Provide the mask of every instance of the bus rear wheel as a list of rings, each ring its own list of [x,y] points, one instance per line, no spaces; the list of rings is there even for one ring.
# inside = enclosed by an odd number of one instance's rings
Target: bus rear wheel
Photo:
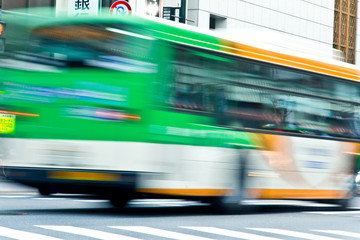
[[[249,151],[247,150],[239,150],[238,161],[237,175],[234,181],[236,181],[236,186],[234,190],[231,194],[223,196],[214,197],[210,202],[212,209],[219,213],[232,214],[239,213],[244,209],[242,202],[246,196],[246,190],[247,170],[247,163]]]
[[[352,205],[353,200],[357,195],[357,186],[355,181],[355,177],[354,175],[354,180],[350,183],[350,187],[348,191],[348,195],[347,198],[339,199],[322,200],[316,201],[320,203],[330,204],[334,204],[338,205],[338,209],[341,210],[345,210],[351,207]]]
[[[131,199],[128,197],[113,197],[115,198],[110,198],[110,202],[112,206],[118,209],[123,209]]]
[[[47,187],[39,187],[38,190],[39,193],[44,196],[48,196],[55,193],[57,192],[53,191]]]
[[[241,212],[243,208],[243,207],[240,201],[234,201],[230,200],[229,202],[229,196],[223,196],[219,197],[215,197],[209,201],[208,202],[210,203],[212,211],[219,214],[237,214]]]

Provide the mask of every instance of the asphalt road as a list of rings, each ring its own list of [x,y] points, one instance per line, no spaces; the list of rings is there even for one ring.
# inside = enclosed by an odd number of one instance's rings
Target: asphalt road
[[[21,193],[21,186],[8,184],[7,189],[0,184],[0,239],[44,240],[67,239],[71,240],[96,239],[126,239],[170,239],[193,240],[224,239],[313,239],[320,240],[343,239],[360,239],[360,198],[355,198],[352,208],[345,211],[340,210],[333,205],[319,204],[310,202],[292,201],[245,201],[246,207],[240,214],[224,215],[214,214],[207,205],[183,200],[137,200],[130,202],[126,208],[120,211],[114,209],[106,200],[94,199],[84,195],[54,195],[50,198],[39,195],[32,189],[26,187]]]

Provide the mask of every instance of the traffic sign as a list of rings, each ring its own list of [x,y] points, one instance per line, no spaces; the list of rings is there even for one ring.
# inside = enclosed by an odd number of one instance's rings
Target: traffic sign
[[[113,3],[110,8],[110,13],[114,15],[127,14],[131,13],[132,10],[130,4],[126,1],[117,1]]]

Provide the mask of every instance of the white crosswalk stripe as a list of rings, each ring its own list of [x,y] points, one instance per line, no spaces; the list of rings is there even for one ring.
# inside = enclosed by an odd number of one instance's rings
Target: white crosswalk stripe
[[[43,225],[35,225],[38,227],[53,230],[58,231],[75,234],[102,240],[139,240],[139,238],[135,238],[117,234],[110,233],[102,231],[94,230],[86,228],[77,227],[69,226],[63,226]]]
[[[185,228],[200,231],[225,236],[242,239],[253,240],[251,239],[264,240],[279,240],[279,238],[268,237],[255,234],[248,233],[229,230],[213,227],[187,227],[185,226],[181,228]]]
[[[84,236],[92,239],[109,240],[134,240],[147,239],[146,235],[150,235],[158,237],[178,240],[206,240],[221,239],[226,237],[249,240],[276,240],[283,239],[284,236],[300,239],[327,240],[338,240],[347,237],[356,239],[360,239],[360,233],[337,230],[307,230],[309,231],[316,232],[316,234],[273,228],[244,228],[245,231],[238,231],[225,229],[216,227],[194,226],[179,226],[179,229],[186,229],[206,233],[216,236],[212,238],[204,237],[191,233],[181,233],[181,231],[171,231],[157,228],[142,226],[106,226],[115,229],[133,232],[138,234],[136,237],[127,236],[122,233],[113,232],[113,233],[81,227],[56,225],[34,225],[35,227],[74,235],[74,239],[78,236]],[[41,240],[63,240],[63,239],[46,235],[0,226],[0,238],[5,237],[10,239],[23,240],[28,240],[32,239]],[[265,232],[274,236],[264,236],[258,233],[248,232],[250,231]],[[143,234],[145,235],[139,238],[139,234]],[[48,235],[54,235],[53,231]],[[328,235],[324,237],[321,233]],[[275,235],[283,235],[279,237]],[[334,237],[330,235],[335,235]]]
[[[129,202],[129,205],[133,207],[139,206],[149,206],[153,205],[167,207],[178,207],[185,206],[183,207],[189,206],[193,206],[208,205],[197,201],[193,201],[172,199],[136,199],[138,200],[133,200]]]
[[[59,198],[47,197],[49,198],[43,197],[39,197],[41,198],[32,198],[30,199],[37,200],[41,200],[50,201],[65,200],[65,198]]]
[[[87,200],[73,200],[76,202],[80,202],[95,203],[105,203],[110,201],[107,200],[102,200],[98,199],[100,200],[94,199],[91,199]]]
[[[0,196],[0,198],[29,198],[29,196],[23,195],[2,195],[4,196]]]
[[[44,235],[40,234],[27,232],[13,229],[4,227],[0,227],[0,236],[1,236],[13,239],[22,240],[36,239],[37,240],[61,240],[61,239]]]
[[[265,232],[288,236],[300,238],[314,240],[341,240],[337,238],[335,238],[322,236],[313,234],[305,233],[294,231],[280,229],[270,228],[246,228],[248,229]]]
[[[159,236],[172,239],[181,240],[190,240],[188,239],[195,240],[212,240],[212,239],[186,234],[176,232],[165,230],[150,227],[138,226],[111,226],[111,228],[126,230],[130,231],[143,233],[151,235]]]
[[[317,214],[328,215],[332,215],[347,214],[360,214],[360,211],[319,211],[317,212],[303,212],[306,213]]]
[[[353,237],[359,239],[360,239],[360,233],[356,233],[344,231],[338,230],[311,230],[314,231],[326,233],[338,235],[343,236],[349,237]]]

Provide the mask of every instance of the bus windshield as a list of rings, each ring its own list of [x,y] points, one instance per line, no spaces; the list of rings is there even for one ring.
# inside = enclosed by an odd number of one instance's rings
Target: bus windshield
[[[38,60],[48,59],[50,63],[61,65],[68,67],[81,67],[85,66],[94,67],[101,67],[124,71],[135,72],[153,72],[154,68],[152,56],[152,50],[154,43],[154,39],[125,29],[119,25],[103,24],[80,24],[76,25],[64,25],[41,27],[33,30],[30,45],[30,53]]]

